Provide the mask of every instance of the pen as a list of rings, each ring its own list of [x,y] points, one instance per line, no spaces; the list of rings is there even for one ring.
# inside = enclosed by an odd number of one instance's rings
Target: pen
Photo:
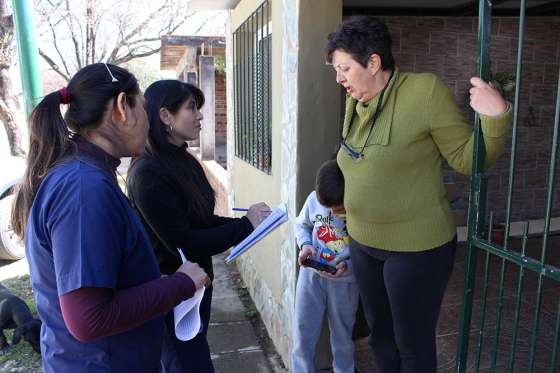
[[[231,209],[234,211],[243,211],[245,212],[249,210],[246,208],[241,208],[235,207]]]

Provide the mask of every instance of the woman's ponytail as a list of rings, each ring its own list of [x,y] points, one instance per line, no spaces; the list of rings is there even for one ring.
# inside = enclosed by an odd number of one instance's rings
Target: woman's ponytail
[[[60,105],[68,101],[68,97],[59,91],[48,94],[36,107],[31,114],[29,122],[30,126],[29,133],[30,139],[27,160],[27,168],[22,181],[17,188],[12,213],[12,226],[16,234],[23,238],[28,216],[34,197],[41,182],[48,172],[67,152],[69,145],[69,130],[61,114]]]
[[[140,92],[137,80],[133,75],[125,69],[114,65],[102,63],[96,63],[84,67],[75,74],[65,88],[45,96],[33,111],[30,117],[30,138],[26,172],[22,181],[17,190],[12,213],[12,225],[14,230],[20,237],[24,237],[29,212],[38,189],[41,183],[51,169],[66,156],[71,145],[70,133],[79,133],[83,130],[97,128],[102,122],[107,109],[107,104],[122,92],[127,95],[127,103],[133,108],[135,104],[135,96]],[[63,119],[60,109],[60,104],[69,104]]]

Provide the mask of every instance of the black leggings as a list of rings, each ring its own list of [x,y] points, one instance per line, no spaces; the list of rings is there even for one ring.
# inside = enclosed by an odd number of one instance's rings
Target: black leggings
[[[435,331],[443,296],[453,268],[457,242],[455,236],[450,242],[428,251],[407,253],[387,251],[365,246],[350,238],[350,248],[352,264],[358,284],[367,322],[371,332],[369,342],[374,354],[376,371],[386,373],[435,373],[437,369],[437,358],[435,338]]]

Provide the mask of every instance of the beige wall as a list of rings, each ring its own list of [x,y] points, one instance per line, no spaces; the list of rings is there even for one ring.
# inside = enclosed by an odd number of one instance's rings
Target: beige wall
[[[235,206],[246,207],[254,203],[262,201],[274,206],[280,203],[280,168],[281,150],[280,141],[281,125],[280,121],[281,97],[281,85],[272,83],[272,170],[271,175],[266,174],[235,156],[231,164],[231,175],[233,194],[233,202]],[[258,244],[243,256],[250,256],[256,270],[275,298],[279,300],[281,294],[280,277],[280,266],[281,262],[280,255],[281,230],[277,230]],[[280,71],[282,30],[281,23],[281,2],[272,0],[272,70],[273,82],[281,75]],[[261,5],[262,0],[247,0],[241,2],[231,13],[230,24],[232,33]]]

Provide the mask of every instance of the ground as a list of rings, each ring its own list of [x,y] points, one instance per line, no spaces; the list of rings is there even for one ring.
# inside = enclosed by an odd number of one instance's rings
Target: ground
[[[22,340],[18,345],[9,348],[8,352],[0,354],[0,372],[9,373],[23,372],[28,373],[36,373],[43,372],[40,355],[35,352],[28,343]],[[28,275],[24,275],[8,279],[2,281],[2,284],[8,288],[16,295],[24,300],[30,308],[33,314],[37,317],[37,313]],[[11,343],[12,331],[8,331],[4,333]]]

